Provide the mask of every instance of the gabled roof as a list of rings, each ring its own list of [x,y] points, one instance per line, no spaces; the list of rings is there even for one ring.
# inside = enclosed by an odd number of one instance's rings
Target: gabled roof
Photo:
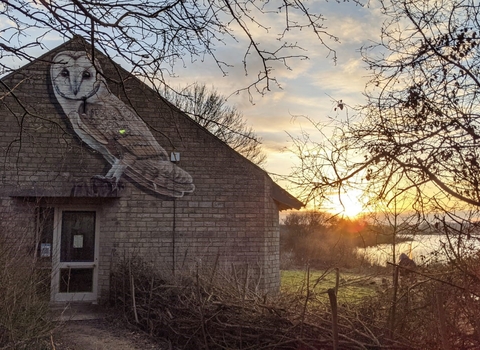
[[[299,209],[305,205],[273,181],[266,171],[261,168],[230,147],[223,141],[219,139],[204,127],[197,123],[185,113],[169,102],[162,97],[163,101],[170,106],[181,113],[183,116],[195,124],[213,137],[227,146],[230,150],[243,158],[245,162],[248,162],[262,172],[271,183],[271,198],[277,203],[279,210]],[[67,46],[76,46],[84,48],[86,50],[91,50],[91,46],[82,36],[75,36],[75,37],[67,41],[39,57],[36,61],[43,60],[54,51],[60,50]],[[110,195],[109,196],[99,195],[99,191],[86,191],[84,187],[80,187],[80,191],[68,194],[69,191],[64,191],[66,196],[99,197],[116,197],[120,194]],[[139,79],[123,69],[120,65],[111,60],[112,64],[124,71],[141,84],[156,94],[158,93]],[[13,196],[29,197],[34,196],[33,192],[29,194],[23,193],[12,193]],[[106,57],[100,52],[95,50],[95,57]],[[16,73],[12,72],[0,80],[8,79],[9,76]],[[32,62],[23,67],[29,66]]]

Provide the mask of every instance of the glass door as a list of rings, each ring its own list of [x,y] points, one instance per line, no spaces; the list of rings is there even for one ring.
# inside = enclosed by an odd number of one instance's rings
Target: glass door
[[[54,239],[53,269],[52,284],[52,301],[96,301],[97,297],[98,253],[98,231],[97,212],[94,210],[64,210],[58,209],[56,212],[56,220]]]

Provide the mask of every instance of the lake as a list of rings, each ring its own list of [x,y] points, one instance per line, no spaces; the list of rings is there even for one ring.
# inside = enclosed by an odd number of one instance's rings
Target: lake
[[[443,235],[417,235],[414,237],[408,237],[413,240],[395,244],[397,262],[400,254],[404,253],[412,258],[417,264],[422,265],[437,262],[443,262],[447,260],[447,256],[445,248],[449,246],[447,236]],[[387,262],[392,262],[393,245],[389,244],[380,244],[380,245],[357,249],[357,254],[363,256],[373,265],[387,266]],[[461,255],[470,254],[474,251],[480,250],[480,237],[478,236],[468,240],[464,238],[459,241],[455,238],[450,240],[451,244],[455,247],[456,251],[461,252]]]

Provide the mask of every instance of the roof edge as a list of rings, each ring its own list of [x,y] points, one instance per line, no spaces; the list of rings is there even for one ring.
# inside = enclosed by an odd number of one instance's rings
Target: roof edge
[[[300,209],[305,206],[305,204],[292,195],[272,180],[273,185],[271,191],[271,196],[279,205],[279,209],[280,211],[292,209]]]

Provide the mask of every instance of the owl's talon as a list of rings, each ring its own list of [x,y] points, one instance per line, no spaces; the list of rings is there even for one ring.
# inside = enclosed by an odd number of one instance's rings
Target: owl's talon
[[[116,177],[111,177],[99,175],[95,175],[90,178],[94,181],[96,180],[109,185],[111,189],[111,191],[114,191],[118,189],[122,188],[122,186],[119,182]]]
[[[118,183],[118,181],[116,177],[112,177],[99,175],[96,175],[92,176],[92,179],[96,179],[100,180],[104,182],[111,183]]]

